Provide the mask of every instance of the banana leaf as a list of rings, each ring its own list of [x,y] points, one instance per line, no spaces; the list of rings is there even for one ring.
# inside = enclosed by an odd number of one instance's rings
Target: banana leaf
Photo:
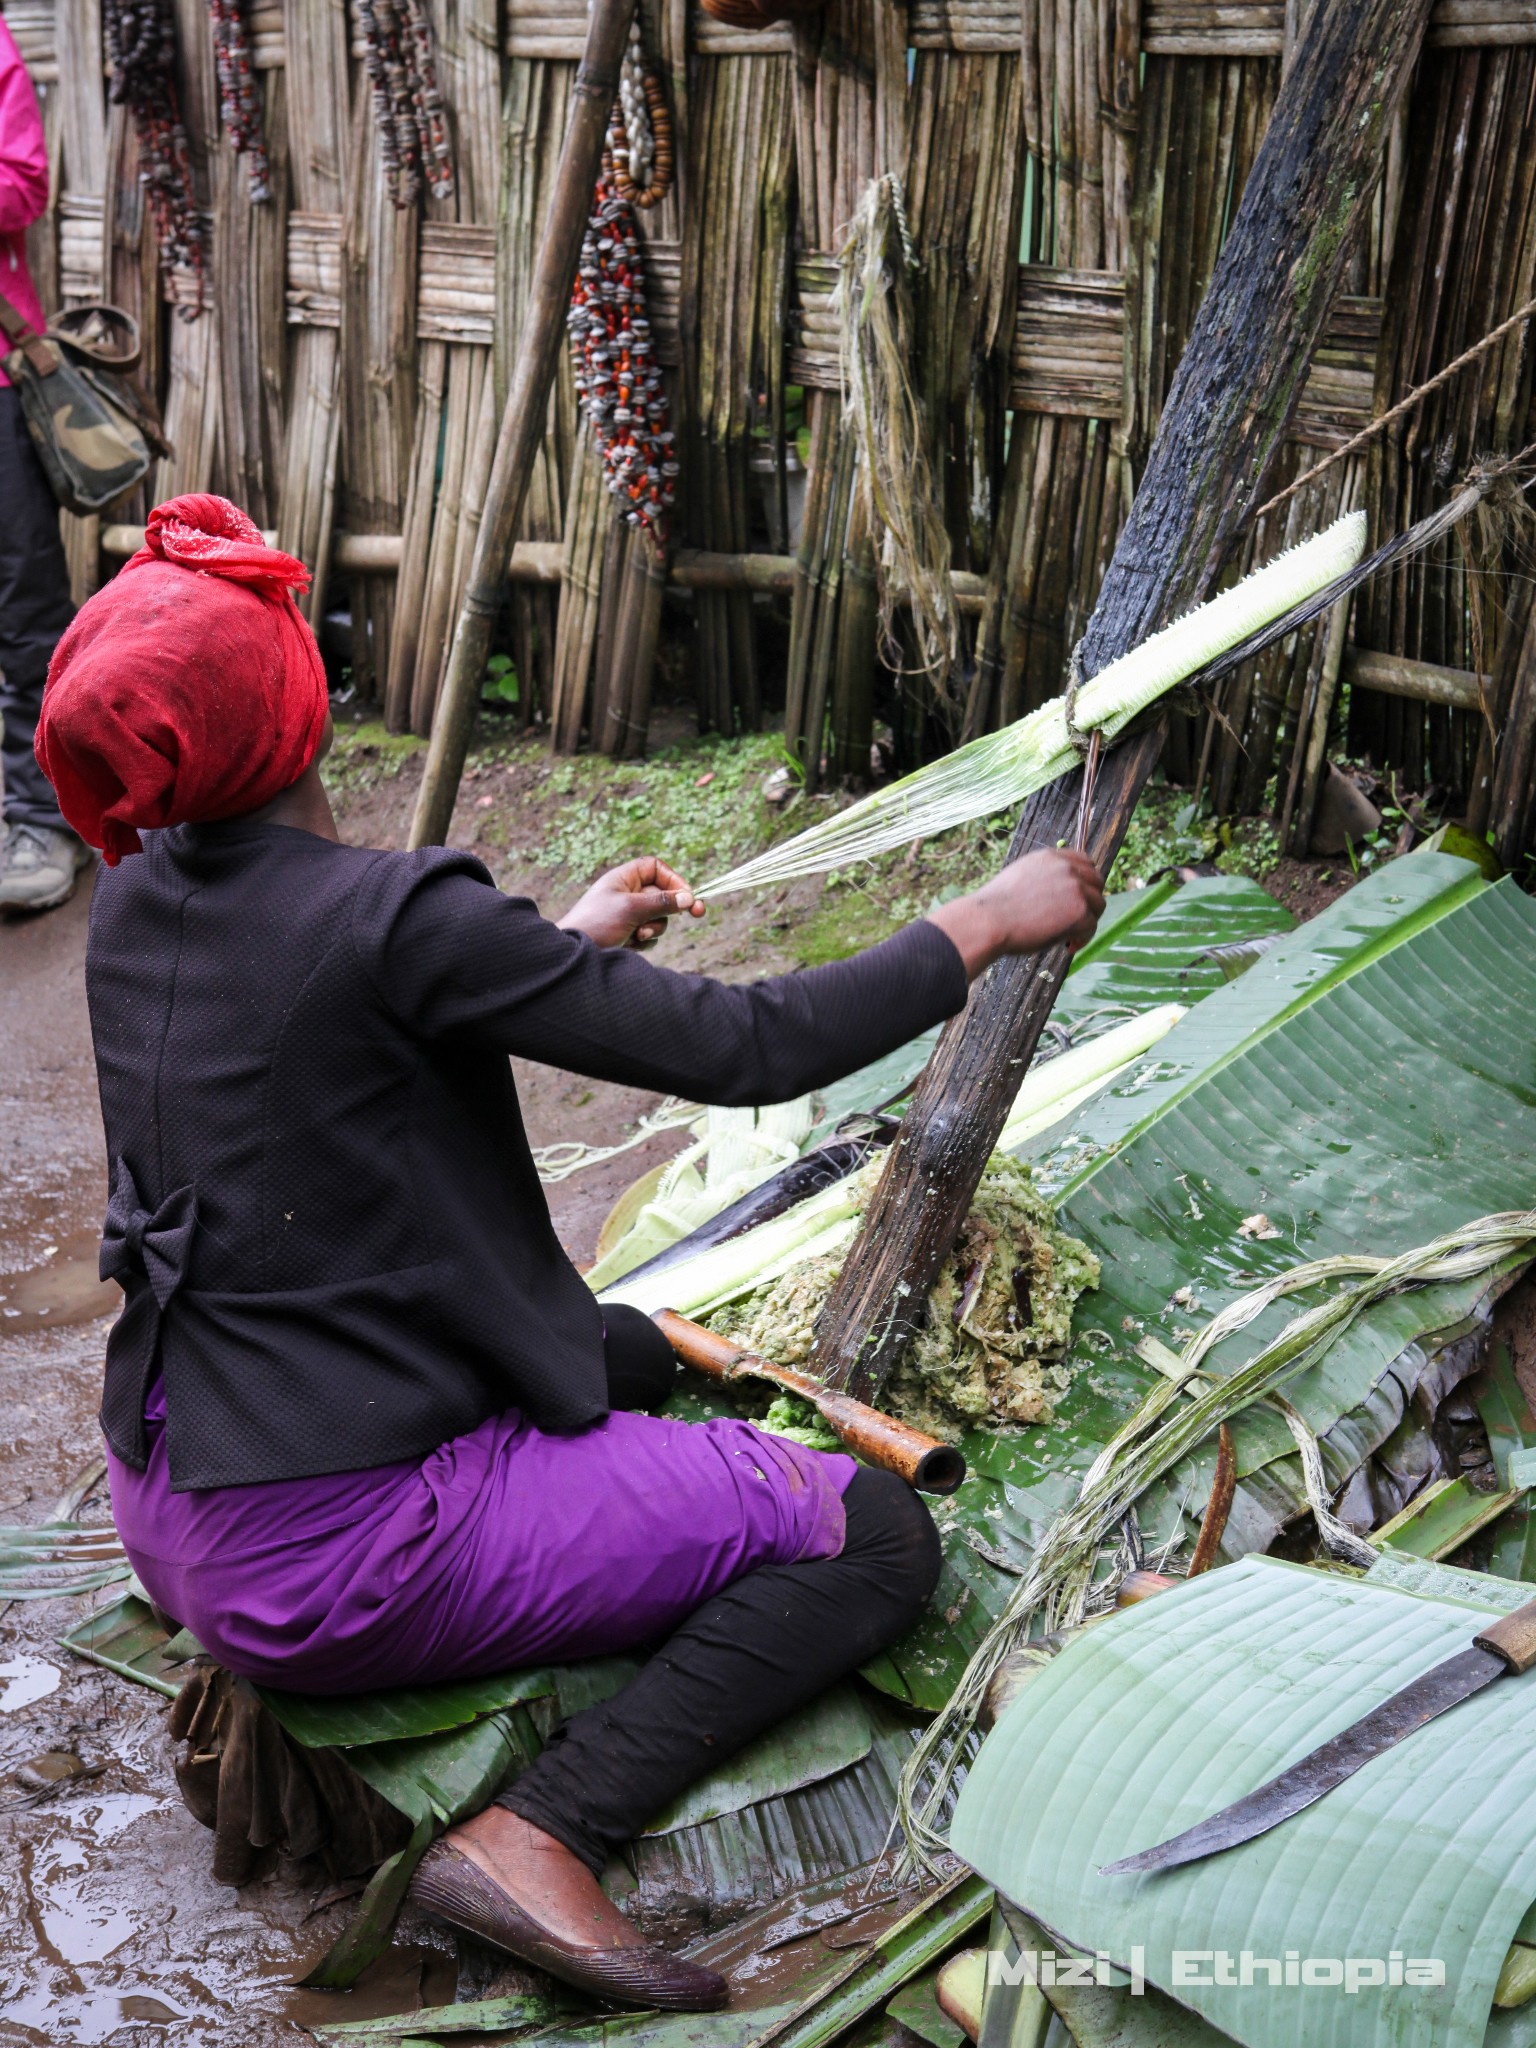
[[[1536,907],[1510,884],[1461,886],[1413,907],[1398,870],[1419,867],[1413,859],[1385,871],[1348,921],[1358,926],[1394,892],[1405,899],[1399,924],[1379,931],[1327,973],[1294,990],[1297,932],[1246,977],[1203,1003],[1157,1049],[1178,1079],[1161,1078],[1127,1124],[1124,1103],[1101,1104],[1093,1139],[1114,1145],[1073,1176],[1061,1199],[1062,1219],[1102,1256],[1107,1282],[1085,1305],[1085,1362],[1148,1332],[1167,1345],[1256,1281],[1301,1260],[1349,1250],[1389,1256],[1491,1211],[1525,1206],[1536,1178],[1536,1108],[1525,1024],[1536,1001]],[[1319,1433],[1360,1402],[1410,1342],[1465,1323],[1487,1288],[1479,1281],[1406,1293],[1370,1312],[1288,1395]],[[1280,1303],[1209,1358],[1218,1374],[1278,1331],[1293,1309]],[[1239,1472],[1255,1469],[1284,1440],[1274,1419],[1255,1414],[1248,1447],[1239,1442]],[[1437,857],[1422,867],[1464,867]]]
[[[1077,954],[1055,1011],[1056,1020],[1069,1026],[1101,1008],[1140,1013],[1174,1001],[1187,1005],[1222,986],[1226,976],[1210,948],[1291,931],[1295,918],[1259,886],[1245,877],[1207,877],[1181,886],[1170,877],[1142,889],[1120,892],[1110,898],[1094,939]],[[935,1029],[821,1092],[819,1119],[806,1140],[807,1148],[828,1135],[845,1116],[872,1110],[909,1090],[927,1062],[938,1035]]]
[[[952,1831],[953,1848],[1010,1900],[1075,1948],[1143,1967],[1148,1980],[1249,2048],[1470,2048],[1483,2040],[1494,1986],[1510,1940],[1536,1893],[1536,1783],[1519,1767],[1536,1737],[1536,1690],[1518,1680],[1497,1682],[1421,1728],[1284,1825],[1226,1854],[1155,1875],[1102,1876],[1102,1865],[1168,1837],[1254,1788],[1467,1643],[1485,1616],[1501,1610],[1252,1557],[1195,1580],[1081,1633],[1023,1689],[987,1740],[960,1794]],[[1320,1960],[1307,1985],[1219,1984],[1212,1953]],[[1440,1961],[1444,1983],[1332,1983],[1346,1957],[1387,1964],[1393,1956]],[[1199,1943],[1195,1982],[1173,1956]]]
[[[503,1783],[538,1754],[540,1744],[525,1711],[515,1707],[488,1715],[469,1726],[422,1737],[366,1744],[347,1750],[346,1761],[353,1770],[401,1812],[413,1820],[427,1818],[446,1825],[483,1807]]]
[[[174,1699],[185,1675],[178,1669],[182,1660],[169,1654],[167,1631],[156,1620],[147,1601],[130,1594],[122,1596],[59,1638],[60,1644],[84,1659]]]
[[[112,1526],[84,1526],[56,1514],[54,1520],[39,1526],[0,1528],[0,1603],[17,1599],[72,1596],[130,1579],[130,1567]]]
[[[862,1761],[871,1752],[875,1731],[870,1716],[852,1686],[837,1686],[691,1786],[644,1830],[647,1836],[667,1835],[739,1812],[742,1808],[816,1784]]]
[[[1001,1981],[989,1991],[983,2010],[984,2037],[997,2038],[1005,2001],[1011,2000],[1024,2007],[1025,2027],[1010,2029],[1007,2048],[1051,2048],[1055,2042],[1072,2042],[1076,2048],[1227,2048],[1231,2038],[1150,1985],[1053,1983],[1033,1994],[1034,1999],[1047,2006],[1054,2023],[1041,2034],[1028,2026],[1028,1994]],[[1056,1948],[1050,1936],[1006,1901],[1000,1901],[1000,1913],[1014,1960],[1022,1952],[1042,1955]]]
[[[1066,1144],[1043,1138],[1036,1150],[1061,1173],[1060,1216],[1104,1261],[1101,1287],[1080,1304],[1072,1359],[1076,1373],[1051,1426],[964,1440],[972,1477],[934,1511],[944,1539],[944,1572],[932,1607],[908,1638],[867,1669],[873,1683],[929,1711],[942,1705],[1044,1527],[1070,1498],[1091,1458],[1157,1379],[1138,1351],[1149,1336],[1169,1350],[1237,1292],[1302,1258],[1348,1249],[1388,1255],[1491,1210],[1526,1206],[1536,1179],[1536,1099],[1524,1020],[1536,1010],[1536,908],[1508,882],[1489,888],[1465,862],[1431,854],[1392,864],[1275,946],[1247,975],[1201,1001],[1133,1075],[1080,1111]],[[1325,1468],[1335,1485],[1398,1428],[1427,1348],[1472,1326],[1487,1286],[1419,1289],[1379,1305],[1286,1391],[1325,1446]],[[1240,1481],[1226,1551],[1265,1547],[1306,1502],[1293,1440],[1279,1415],[1257,1407],[1234,1423]],[[1141,1503],[1148,1541],[1173,1534],[1205,1505],[1215,1447],[1188,1459]],[[1210,1357],[1216,1373],[1253,1354],[1293,1311],[1281,1303]]]
[[[1513,1484],[1508,1468],[1512,1453],[1536,1446],[1536,1422],[1516,1374],[1507,1336],[1496,1337],[1486,1364],[1471,1387],[1477,1411],[1487,1433],[1499,1484],[1507,1488]]]
[[[759,1799],[690,1827],[642,1836],[626,1852],[633,1872],[629,1902],[646,1918],[698,1923],[702,1901],[711,1924],[765,1908],[786,1893],[829,1882],[839,1885],[848,1871],[873,1864],[887,1845],[899,1774],[914,1735],[910,1721],[876,1697],[860,1703],[872,1734],[866,1754],[858,1761],[798,1788],[774,1793],[772,1775],[765,1774]],[[792,1740],[792,1721],[774,1734]]]
[[[936,1994],[937,1973],[934,1969],[912,1980],[885,2007],[886,2015],[908,2033],[929,2044],[931,2048],[962,2048],[967,2038],[965,2032],[939,2005]]]
[[[1241,876],[1216,876],[1178,885],[1166,880],[1110,900],[1111,906],[1128,905],[1118,918],[1107,914],[1093,940],[1076,955],[1054,1015],[1068,1024],[1101,1006],[1143,1011],[1171,1002],[1189,1005],[1222,987],[1229,977],[1213,951],[1294,931],[1295,917],[1254,881]]]
[[[1536,1423],[1517,1380],[1507,1338],[1496,1337],[1485,1369],[1473,1383],[1474,1400],[1487,1432],[1500,1485],[1510,1485],[1510,1458],[1515,1452],[1536,1447]],[[1488,1570],[1516,1580],[1536,1579],[1536,1514],[1532,1513],[1530,1492],[1525,1492],[1494,1526],[1488,1546]]]
[[[461,1727],[412,1739],[382,1741],[349,1749],[346,1763],[414,1824],[409,1842],[374,1871],[355,1914],[339,1938],[301,1982],[311,1988],[346,1988],[386,1949],[409,1883],[437,1828],[480,1811],[503,1784],[538,1753],[539,1741],[524,1707],[514,1706]]]
[[[562,2006],[552,1997],[527,1993],[515,1996],[477,2000],[386,2017],[311,2026],[308,2030],[327,2048],[400,2048],[412,2039],[435,2040],[465,2033],[511,2032],[546,2024],[560,2017]]]
[[[258,1694],[290,1735],[304,1746],[350,1748],[359,1745],[426,1737],[467,1725],[498,1710],[553,1695],[557,1677],[551,1668],[532,1667],[506,1674],[428,1685],[392,1688],[361,1695],[320,1696],[297,1694],[277,1688],[257,1687]]]
[[[1464,1476],[1433,1483],[1400,1514],[1374,1532],[1373,1540],[1392,1550],[1433,1560],[1446,1558],[1515,1503],[1520,1494],[1510,1491],[1488,1495],[1475,1491]]]
[[[1073,1167],[1071,1180],[1083,1179],[1100,1153],[1121,1147],[1173,1103],[1206,1081],[1222,1066],[1311,1003],[1484,892],[1488,886],[1468,863],[1445,856],[1421,854],[1378,870],[1308,923],[1292,930],[1237,981],[1212,987],[1211,995],[1158,1048],[1154,1070],[1130,1079],[1087,1104],[1074,1122],[1086,1154]],[[1042,1139],[1026,1155],[1038,1158],[1054,1149]]]

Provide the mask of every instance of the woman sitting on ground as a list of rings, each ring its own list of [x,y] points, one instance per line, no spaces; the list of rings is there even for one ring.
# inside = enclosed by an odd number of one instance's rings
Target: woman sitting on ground
[[[654,967],[634,950],[701,905],[660,861],[635,860],[599,881],[557,925],[497,889],[477,858],[443,849],[394,852],[342,845],[318,768],[332,733],[323,666],[292,593],[309,579],[223,499],[195,495],[156,509],[142,551],[81,611],[53,660],[37,745],[67,818],[106,858],[93,903],[86,974],[111,1178],[101,1267],[127,1294],[108,1346],[103,1407],[115,1518],[135,1570],[156,1600],[234,1673],[305,1692],[352,1692],[657,1646],[624,1691],[579,1715],[486,1812],[450,1830],[417,1871],[415,1896],[446,1921],[595,1993],[685,2009],[724,2004],[724,1980],[642,1940],[597,1885],[606,1860],[695,1779],[909,1629],[936,1581],[939,1546],[928,1512],[901,1480],[724,1418],[690,1426],[659,1415],[677,1366],[657,1328],[634,1310],[603,1311],[557,1242],[522,1125],[508,1054],[716,1104],[772,1103],[837,1080],[962,1008],[968,982],[999,956],[1088,938],[1103,904],[1098,875],[1081,855],[1037,854],[848,962],[735,987]]]

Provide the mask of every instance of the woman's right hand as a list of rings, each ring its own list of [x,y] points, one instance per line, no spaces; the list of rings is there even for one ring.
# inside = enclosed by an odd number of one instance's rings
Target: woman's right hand
[[[927,915],[954,943],[972,980],[1000,957],[1037,952],[1063,942],[1073,953],[1091,938],[1104,908],[1104,881],[1092,860],[1081,852],[1051,849],[1029,854],[1006,867],[979,890],[937,907]]]

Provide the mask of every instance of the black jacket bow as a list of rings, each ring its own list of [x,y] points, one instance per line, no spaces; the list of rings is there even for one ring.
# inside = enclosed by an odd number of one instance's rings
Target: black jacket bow
[[[163,1315],[186,1276],[197,1219],[195,1193],[190,1185],[174,1190],[152,1212],[146,1207],[128,1162],[118,1157],[104,1227],[99,1267],[102,1280],[116,1280],[125,1291],[125,1306],[109,1337],[107,1386],[100,1417],[112,1449],[139,1470],[147,1459],[143,1411],[158,1359]]]

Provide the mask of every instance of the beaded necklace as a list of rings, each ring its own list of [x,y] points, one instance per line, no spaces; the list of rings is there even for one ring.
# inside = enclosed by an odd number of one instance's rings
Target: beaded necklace
[[[634,210],[655,207],[670,191],[674,175],[673,136],[662,88],[645,60],[638,19],[631,32],[568,317],[576,389],[601,459],[607,488],[624,503],[626,521],[647,531],[658,549],[665,548],[678,468],[667,399],[647,312],[643,247]]]
[[[104,0],[103,19],[111,76],[110,99],[128,108],[138,144],[139,175],[154,222],[161,273],[183,319],[195,319],[203,308],[206,249],[205,227],[195,199],[187,139],[180,113],[175,74],[175,26],[171,0]],[[191,295],[176,294],[171,278],[178,267],[191,274]]]
[[[365,64],[380,141],[380,154],[392,204],[401,211],[415,203],[424,182],[433,198],[451,197],[455,190],[455,173],[444,102],[438,76],[433,31],[423,0],[358,0]]]
[[[250,197],[258,203],[270,199],[270,170],[263,133],[261,103],[255,78],[249,34],[241,0],[207,0],[213,36],[221,121],[236,153],[245,157]]]

